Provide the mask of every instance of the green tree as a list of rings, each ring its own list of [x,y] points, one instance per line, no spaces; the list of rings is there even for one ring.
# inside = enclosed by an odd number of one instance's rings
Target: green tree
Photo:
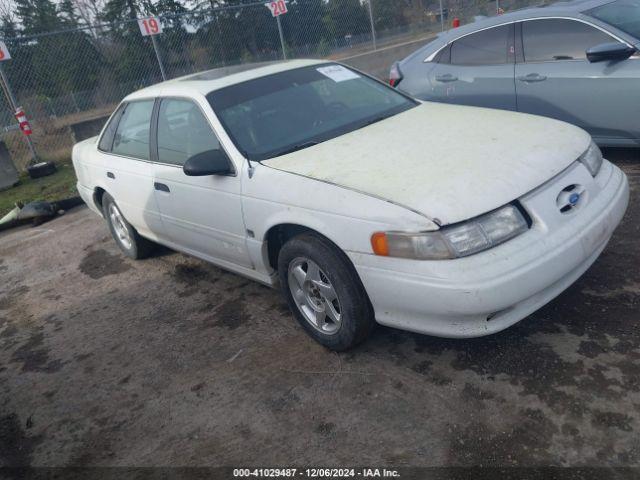
[[[50,0],[15,0],[17,18],[22,28],[19,34],[33,37],[24,39],[16,39],[12,47],[12,64],[9,73],[13,86],[24,94],[51,97],[65,95],[73,91],[91,89],[95,85],[97,64],[99,57],[87,34],[77,28],[79,24],[78,16],[72,3],[68,0],[63,0],[58,7]],[[77,29],[61,33],[55,31]],[[6,25],[15,31],[15,26]]]
[[[288,13],[282,17],[282,22],[286,43],[292,47],[297,47],[310,46],[308,52],[302,50],[301,54],[307,54],[316,50],[321,41],[327,37],[326,24],[322,21],[325,14],[325,4],[324,0],[292,0],[288,5]]]
[[[156,12],[149,0],[107,0],[100,20],[111,23],[108,33],[110,43],[103,43],[103,52],[107,60],[108,74],[116,83],[126,83],[130,86],[126,90],[132,90],[140,88],[160,79],[160,73],[151,42],[150,37],[142,37],[137,23],[137,18],[152,15]]]
[[[15,0],[15,12],[22,26],[22,33],[26,35],[36,34],[58,30],[62,27],[62,22],[58,16],[58,12],[54,3],[50,0]]]
[[[398,27],[408,24],[404,14],[406,6],[402,1],[378,0],[372,0],[372,4],[374,23],[376,30],[384,30]]]
[[[358,35],[370,32],[370,24],[368,18],[368,14],[367,7],[358,0],[328,0],[326,4],[326,12],[324,17],[324,21],[328,31],[334,39],[341,40],[350,35]]]

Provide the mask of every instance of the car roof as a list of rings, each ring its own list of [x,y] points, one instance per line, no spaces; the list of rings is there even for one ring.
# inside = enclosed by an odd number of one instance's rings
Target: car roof
[[[245,64],[217,68],[173,79],[152,85],[132,93],[125,97],[124,102],[138,99],[153,98],[163,95],[183,96],[192,96],[194,92],[205,95],[215,90],[257,78],[298,68],[326,63],[326,60],[301,59],[297,60]]]
[[[494,26],[526,19],[536,18],[553,17],[582,18],[585,12],[594,8],[611,3],[617,0],[575,0],[552,3],[546,3],[544,1],[536,6],[528,7],[492,17],[476,17],[476,21],[440,33],[431,41],[406,57],[401,61],[401,65],[421,57],[420,62],[426,56],[440,49],[443,45],[469,33]],[[595,24],[602,24],[596,19],[591,17],[590,21]],[[615,32],[622,37],[629,37],[623,32]],[[617,30],[609,25],[608,30]]]
[[[454,29],[451,29],[437,36],[440,39],[456,38],[462,34],[472,32],[478,29],[524,19],[543,17],[563,16],[572,17],[579,16],[581,13],[605,4],[611,3],[616,0],[572,0],[572,1],[552,3],[542,3],[536,6],[512,11],[501,15],[484,18],[480,18],[476,21]]]

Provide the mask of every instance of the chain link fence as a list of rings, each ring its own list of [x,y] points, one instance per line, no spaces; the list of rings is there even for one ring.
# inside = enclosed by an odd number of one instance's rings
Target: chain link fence
[[[158,16],[163,32],[153,37],[141,35],[137,19],[105,24],[98,23],[69,30],[52,32],[26,37],[4,38],[12,58],[1,63],[5,77],[18,105],[11,106],[6,94],[0,100],[0,134],[18,168],[23,170],[33,158],[27,143],[14,118],[14,106],[22,106],[29,119],[34,133],[30,137],[39,160],[67,161],[74,142],[86,136],[86,129],[96,131],[120,100],[130,92],[163,80],[163,75],[168,79],[204,70],[250,62],[276,61],[285,58],[329,58],[338,60],[430,36],[449,26],[455,16],[465,23],[480,15],[496,15],[499,8],[506,10],[523,7],[532,0],[450,0],[304,0],[287,0],[288,12],[276,19],[263,2],[246,3]]]

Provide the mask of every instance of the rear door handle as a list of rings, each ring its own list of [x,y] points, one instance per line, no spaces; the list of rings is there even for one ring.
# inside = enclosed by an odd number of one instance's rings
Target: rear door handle
[[[517,77],[518,80],[525,83],[540,82],[546,80],[547,78],[546,76],[535,73],[533,73],[526,75]]]
[[[458,80],[458,77],[455,76],[451,74],[446,74],[442,75],[436,75],[435,80],[436,78],[436,81],[445,83],[449,82],[453,82]]]
[[[169,193],[170,191],[169,187],[165,184],[162,183],[154,182],[154,186],[155,190],[161,191]]]
[[[111,172],[107,172],[107,174],[106,174],[108,178],[113,179],[115,179],[115,175]]]

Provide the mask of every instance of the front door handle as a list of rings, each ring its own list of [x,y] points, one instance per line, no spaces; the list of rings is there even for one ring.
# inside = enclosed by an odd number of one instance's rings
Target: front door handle
[[[115,175],[111,172],[107,172],[106,175],[107,177],[111,179],[115,179]]]
[[[441,75],[436,75],[435,80],[436,78],[436,81],[445,83],[457,81],[458,79],[457,77],[451,74],[445,74]]]
[[[517,77],[518,80],[525,83],[540,82],[546,80],[547,78],[546,76],[538,74],[539,73],[530,73],[530,74],[523,76],[521,76]]]
[[[168,186],[167,185],[162,183],[154,182],[154,186],[155,190],[161,191],[165,192],[170,193],[170,190]]]

